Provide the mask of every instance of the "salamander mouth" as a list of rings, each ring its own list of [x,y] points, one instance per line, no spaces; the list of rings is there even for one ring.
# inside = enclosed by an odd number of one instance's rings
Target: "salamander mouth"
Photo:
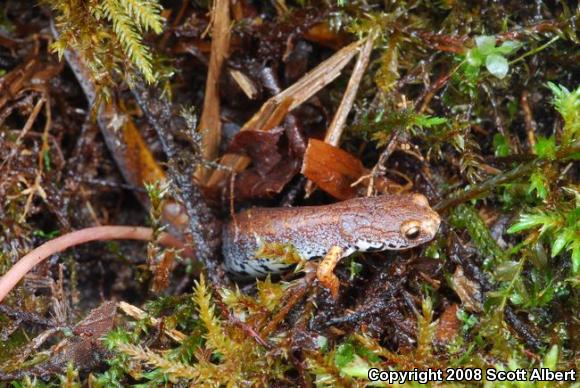
[[[409,244],[407,242],[399,241],[376,241],[362,240],[358,240],[353,247],[355,251],[366,252],[378,252],[388,250],[399,250],[404,249],[409,247]]]

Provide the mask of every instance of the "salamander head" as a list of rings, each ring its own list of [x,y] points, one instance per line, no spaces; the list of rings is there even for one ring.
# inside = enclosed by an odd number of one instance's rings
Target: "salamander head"
[[[342,232],[350,247],[356,251],[376,251],[408,249],[427,242],[433,239],[437,232],[440,224],[440,216],[431,209],[426,198],[420,194],[403,194],[401,195],[386,195],[375,197],[359,198],[352,201],[351,209],[342,219]]]

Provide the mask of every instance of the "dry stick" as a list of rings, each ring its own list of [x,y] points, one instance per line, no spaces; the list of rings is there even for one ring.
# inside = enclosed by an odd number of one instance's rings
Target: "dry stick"
[[[260,332],[263,338],[267,338],[278,326],[291,310],[302,298],[306,293],[316,278],[316,273],[312,271],[305,275],[305,277],[300,280],[300,284],[294,289],[290,289],[290,296],[281,309],[272,317],[270,321]]]
[[[52,317],[48,319],[35,313],[15,309],[6,305],[0,305],[0,313],[9,317],[19,322],[32,323],[32,324],[50,327],[52,328],[56,326],[56,322]]]
[[[166,96],[161,94],[158,88],[147,88],[142,78],[135,78],[131,84],[131,90],[140,107],[145,114],[147,120],[157,133],[161,144],[169,162],[168,173],[176,186],[176,195],[185,208],[188,217],[189,227],[197,258],[205,267],[212,282],[217,285],[223,285],[224,281],[216,260],[221,230],[219,222],[207,204],[203,193],[198,185],[192,180],[192,174],[195,166],[180,157],[177,152],[177,148],[172,133],[179,131],[181,125],[172,113],[172,107]]]
[[[351,110],[363,76],[369,62],[374,40],[374,35],[372,35],[367,38],[362,46],[346,89],[340,104],[327,130],[324,141],[329,144],[334,146],[338,146],[348,115]]]
[[[555,161],[549,161],[540,159],[536,159],[519,165],[513,169],[504,173],[495,176],[479,184],[464,190],[456,191],[446,196],[446,198],[435,205],[433,209],[439,212],[443,212],[449,208],[475,198],[480,195],[490,191],[502,184],[507,183],[519,177],[525,176],[533,171],[537,167],[549,162],[560,162],[570,157],[575,154],[580,153],[580,142],[577,142],[571,146],[561,149],[557,151]]]
[[[528,145],[530,153],[535,154],[535,150],[536,140],[535,134],[537,127],[535,120],[534,120],[532,111],[530,107],[528,99],[529,93],[527,90],[524,90],[521,96],[520,100],[522,108],[524,115],[524,119],[527,137],[528,141]]]
[[[365,71],[368,65],[373,46],[374,38],[374,34],[371,34],[366,40],[360,50],[357,60],[340,104],[327,130],[324,140],[325,143],[335,146],[339,145],[340,140],[348,115],[352,108],[360,84]],[[305,188],[305,197],[309,197],[314,189],[314,182],[308,181]]]
[[[212,30],[211,52],[206,83],[203,109],[198,128],[198,131],[202,133],[202,155],[205,160],[214,160],[217,156],[221,135],[219,81],[223,63],[228,54],[230,41],[230,25],[229,0],[216,0],[212,12],[212,19],[213,23]],[[199,166],[196,172],[196,178],[202,182],[206,180],[209,171],[202,166]]]
[[[45,192],[41,185],[44,169],[44,157],[45,153],[49,151],[48,137],[50,128],[52,125],[52,120],[50,104],[50,99],[43,94],[42,100],[44,100],[45,114],[45,123],[43,133],[41,137],[42,143],[41,148],[38,154],[37,168],[37,172],[34,183],[22,192],[22,194],[29,191],[27,199],[25,203],[24,209],[20,217],[20,222],[24,223],[29,210],[35,195],[37,195],[45,201],[50,208],[51,204],[47,201]],[[59,216],[59,217],[64,225],[68,226],[68,222]]]
[[[393,130],[388,139],[387,145],[380,155],[379,159],[373,168],[369,175],[370,177],[370,181],[367,190],[367,196],[371,196],[373,192],[374,188],[374,180],[378,175],[380,170],[384,169],[385,164],[389,158],[396,149],[399,141],[398,139],[401,131],[399,128]]]
[[[494,121],[499,133],[507,139],[505,127],[498,108],[498,103],[492,92],[488,86],[484,82],[480,85],[487,95],[490,101],[494,114]]]
[[[87,228],[72,232],[51,240],[34,249],[22,258],[5,274],[0,279],[0,302],[33,267],[47,258],[56,253],[64,251],[68,248],[88,242],[102,240],[119,240],[124,239],[150,241],[153,235],[153,230],[147,227],[125,226],[114,226],[102,226]],[[179,240],[168,234],[162,233],[160,237],[160,243],[182,249],[183,245]]]
[[[344,68],[357,53],[362,42],[355,42],[339,50],[331,57],[320,64],[291,86],[280,93],[272,97],[263,104],[259,112],[255,114],[252,118],[245,123],[241,130],[262,130],[265,123],[278,125],[269,118],[276,116],[280,121],[284,118],[280,113],[279,107],[288,103],[286,111],[291,111],[303,103],[339,76]],[[221,157],[219,164],[229,167],[238,172],[247,167],[249,163],[249,159],[244,156],[233,154],[227,154]],[[224,170],[218,170],[213,172],[207,183],[208,188],[214,187],[221,183],[227,176],[228,172]]]
[[[0,86],[0,109],[2,108],[19,92],[34,73],[39,63],[37,59],[34,58],[26,63],[17,67],[2,77],[4,82]]]
[[[436,211],[441,212],[446,210],[451,207],[456,206],[462,203],[494,189],[500,185],[509,182],[518,177],[526,175],[532,171],[538,163],[535,159],[534,161],[519,165],[519,166],[505,173],[498,175],[468,189],[453,193],[437,204],[433,207]]]
[[[41,97],[37,102],[19,134],[16,140],[16,143],[13,150],[11,152],[0,164],[0,170],[7,164],[8,164],[17,153],[20,145],[23,139],[30,130],[35,122],[37,117],[40,112],[42,107],[46,101],[45,97]]]
[[[417,113],[423,113],[428,107],[430,103],[436,92],[445,86],[454,73],[458,70],[460,66],[458,65],[448,73],[445,74],[437,79],[432,86],[427,89],[422,97],[420,97],[418,101],[423,100],[419,109]]]

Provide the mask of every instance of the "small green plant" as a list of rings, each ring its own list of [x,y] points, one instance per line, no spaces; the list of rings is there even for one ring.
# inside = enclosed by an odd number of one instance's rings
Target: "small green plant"
[[[539,238],[544,237],[551,241],[551,256],[555,257],[563,251],[571,251],[573,273],[576,274],[580,273],[580,203],[577,203],[575,208],[564,212],[559,210],[549,211],[536,210],[532,212],[522,214],[517,222],[509,228],[508,233],[516,233],[524,230],[535,229],[539,231]]]
[[[485,258],[484,267],[489,271],[496,266],[506,261],[508,256],[498,245],[492,236],[489,229],[476,210],[471,206],[463,204],[456,207],[453,211],[451,222],[453,226],[460,228],[465,228],[468,232],[474,244]]]
[[[495,155],[499,157],[504,157],[509,156],[511,152],[510,145],[506,137],[500,133],[496,133],[493,138],[493,148],[494,146]]]
[[[478,73],[483,65],[491,74],[502,80],[507,74],[509,70],[509,64],[506,57],[518,50],[521,46],[518,42],[510,41],[503,42],[500,46],[496,46],[496,38],[493,36],[479,36],[475,38],[475,47],[468,50],[465,56],[468,68],[466,71],[472,73]]]
[[[564,121],[564,125],[562,133],[561,146],[569,146],[576,142],[580,136],[580,86],[571,92],[564,86],[548,82],[547,84],[553,94],[553,103],[555,108],[561,115]]]
[[[530,236],[532,240],[543,239],[550,243],[550,254],[554,257],[565,251],[570,251],[572,262],[572,271],[576,276],[580,271],[580,195],[575,188],[570,187],[564,190],[573,195],[575,205],[569,206],[570,201],[560,201],[550,208],[540,205],[521,214],[518,221],[508,229],[508,233],[516,233],[526,230],[535,230],[539,232]],[[547,137],[539,137],[535,146],[537,157],[546,161],[557,162],[565,158],[559,157],[561,153],[577,145],[580,132],[580,87],[571,92],[566,87],[552,83],[547,83],[553,94],[553,105],[563,118],[563,127],[559,143],[555,136]],[[528,193],[535,193],[539,199],[546,200],[550,194],[550,188],[548,182],[554,179],[547,179],[546,172],[550,170],[537,168],[531,175]],[[579,152],[573,152],[568,154],[568,158],[577,160],[580,156]]]
[[[447,123],[447,119],[443,117],[431,116],[415,112],[413,109],[389,110],[381,108],[363,118],[360,123],[354,126],[353,130],[361,134],[365,137],[376,142],[377,146],[381,147],[386,145],[393,130],[398,129],[404,130],[414,135],[423,134],[425,129],[431,129],[437,126]]]

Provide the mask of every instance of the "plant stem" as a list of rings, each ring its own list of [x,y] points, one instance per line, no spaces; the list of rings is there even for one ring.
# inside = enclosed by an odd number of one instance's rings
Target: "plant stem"
[[[521,61],[527,57],[535,54],[543,50],[549,46],[560,38],[559,36],[556,36],[549,41],[543,45],[536,48],[525,53],[519,57],[509,62],[509,65],[511,65],[520,61]]]

